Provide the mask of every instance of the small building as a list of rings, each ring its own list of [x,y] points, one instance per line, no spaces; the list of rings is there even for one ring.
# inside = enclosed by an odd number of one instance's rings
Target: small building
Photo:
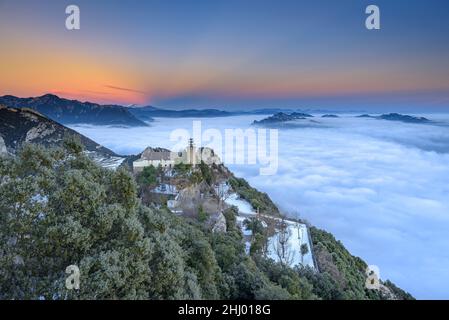
[[[182,151],[176,152],[161,148],[155,148],[147,147],[142,153],[140,158],[133,162],[133,171],[136,173],[142,171],[144,167],[152,166],[156,167],[160,166],[167,169],[171,169],[176,163],[186,163],[195,166],[202,161],[210,165],[214,163],[217,164],[221,163],[219,158],[212,149],[204,147],[202,148],[196,148],[192,139],[190,139],[188,147]]]
[[[178,155],[166,149],[158,148],[149,148],[151,147],[145,149],[142,153],[140,158],[133,162],[133,171],[138,172],[142,171],[144,167],[152,166],[157,167],[170,168],[174,166],[178,157]]]

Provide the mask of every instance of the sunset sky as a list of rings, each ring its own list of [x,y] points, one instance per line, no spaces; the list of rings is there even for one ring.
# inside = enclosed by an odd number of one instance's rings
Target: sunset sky
[[[266,107],[332,108],[339,109],[403,109],[431,111],[449,111],[449,0],[415,1],[390,0],[298,1],[229,0],[163,1],[42,1],[0,0],[0,95],[9,94],[25,97],[53,93],[63,97],[106,103],[152,105],[169,108],[208,107],[228,109]],[[381,11],[381,31],[370,31],[365,28],[365,9],[368,4],[377,4]],[[65,7],[70,4],[79,5],[81,12],[81,30],[70,31],[65,28]]]

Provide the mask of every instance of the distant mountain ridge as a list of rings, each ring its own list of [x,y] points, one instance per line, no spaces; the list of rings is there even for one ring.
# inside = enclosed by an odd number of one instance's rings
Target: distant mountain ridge
[[[306,113],[298,112],[288,113],[282,112],[278,112],[268,117],[258,120],[253,121],[252,125],[259,126],[270,126],[287,128],[302,127],[306,127],[313,123],[315,126],[320,122],[310,119],[309,119],[307,125],[303,122],[300,124],[294,120],[306,120],[313,117],[313,115]],[[422,124],[436,123],[435,122],[424,117],[420,117],[407,115],[396,113],[389,113],[377,116],[373,116],[368,114],[362,114],[355,117],[358,118],[367,118],[380,120],[395,121],[407,123]],[[323,118],[330,118],[337,119],[341,117],[334,114],[325,114],[320,116]]]
[[[195,117],[199,118],[206,117],[224,117],[238,114],[232,112],[224,111],[216,109],[193,109],[177,110],[173,110],[163,109],[151,106],[147,106],[143,107],[128,107],[129,112],[138,118],[144,120],[150,120],[154,117],[180,118],[189,117]]]
[[[281,113],[286,114],[304,114],[310,116],[307,111],[299,109],[275,108],[271,108],[253,109],[245,111],[241,110],[226,111],[218,109],[214,109],[210,108],[206,109],[193,109],[173,110],[150,106],[139,107],[135,106],[128,107],[130,112],[138,118],[146,121],[150,120],[154,117],[171,118],[185,118],[189,117],[194,118],[221,117],[225,117],[241,115],[269,115]],[[322,113],[322,111],[315,111],[315,113]]]
[[[102,105],[86,101],[84,102],[63,98],[53,94],[47,94],[37,97],[22,98],[11,95],[0,96],[0,105],[12,108],[29,108],[35,110],[51,119],[63,124],[82,124],[124,126],[148,126],[148,122],[153,121],[153,117],[170,118],[204,118],[225,117],[241,115],[272,115],[278,113],[287,113],[289,114],[314,112],[315,113],[332,113],[328,110],[317,110],[294,108],[264,108],[245,110],[237,110],[227,111],[213,108],[201,109],[197,109],[191,108],[178,110],[166,109],[152,106],[122,105]]]
[[[338,115],[330,114],[326,114],[321,116],[323,118],[339,118],[339,117]]]
[[[21,98],[10,95],[0,96],[0,104],[10,108],[27,108],[35,110],[49,118],[60,123],[67,124],[83,123],[97,125],[137,126],[149,126],[143,121],[138,119],[129,112],[128,108],[117,105],[104,105],[88,102],[82,102],[75,100],[64,99],[52,94],[47,94],[39,97]]]
[[[381,120],[396,121],[404,122],[409,123],[428,123],[432,121],[424,117],[419,117],[407,115],[396,113],[390,113],[388,114],[383,114],[379,116],[372,116],[368,114],[363,114],[356,117],[361,118],[372,118]]]

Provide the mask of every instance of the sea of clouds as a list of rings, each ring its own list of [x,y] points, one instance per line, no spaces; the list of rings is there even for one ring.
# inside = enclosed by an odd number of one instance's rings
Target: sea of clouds
[[[246,178],[253,186],[268,193],[284,212],[299,215],[314,225],[333,233],[353,254],[362,257],[367,263],[379,266],[382,279],[389,279],[419,298],[449,298],[449,115],[432,115],[428,117],[438,122],[431,124],[413,124],[355,117],[351,115],[345,115],[338,118],[315,118],[319,123],[314,125],[298,123],[297,128],[279,129],[279,167],[277,173],[271,176],[259,176],[259,167],[252,165],[229,165],[236,175]],[[174,129],[192,130],[192,119],[176,119],[158,118],[149,127],[131,128],[121,128],[90,126],[72,126],[72,128],[120,154],[136,154],[148,146],[172,147],[174,143],[169,140],[170,134]],[[224,118],[201,119],[203,129],[248,128],[253,120],[259,120],[264,116],[239,116]]]

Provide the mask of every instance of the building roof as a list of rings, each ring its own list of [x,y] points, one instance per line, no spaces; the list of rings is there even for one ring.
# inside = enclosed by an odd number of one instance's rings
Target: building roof
[[[140,159],[141,160],[171,160],[171,151],[167,150],[168,149],[156,148],[146,148],[142,153]]]

